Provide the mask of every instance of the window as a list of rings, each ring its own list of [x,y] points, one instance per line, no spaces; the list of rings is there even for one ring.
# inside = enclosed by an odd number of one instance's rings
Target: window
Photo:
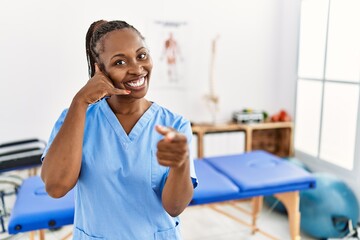
[[[333,169],[340,168],[345,172],[353,172],[356,167],[355,160],[360,149],[356,144],[359,133],[359,95],[360,71],[360,0],[302,0],[301,12],[298,72],[295,127],[295,150],[297,155],[304,159],[323,164],[331,165]]]

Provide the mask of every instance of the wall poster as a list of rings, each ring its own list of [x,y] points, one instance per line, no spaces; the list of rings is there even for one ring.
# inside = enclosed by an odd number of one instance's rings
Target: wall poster
[[[146,41],[149,46],[154,65],[152,79],[155,79],[152,83],[153,86],[163,88],[172,88],[182,90],[186,88],[187,59],[185,58],[190,55],[187,52],[187,47],[190,43],[186,41],[188,34],[188,24],[183,21],[153,21],[150,26]]]

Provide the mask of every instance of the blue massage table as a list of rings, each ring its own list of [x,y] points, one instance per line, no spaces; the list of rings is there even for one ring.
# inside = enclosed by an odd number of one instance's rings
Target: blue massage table
[[[0,232],[3,233],[8,232],[5,226],[6,218],[7,220],[11,212],[7,209],[5,198],[12,195],[16,194],[19,187],[23,183],[23,178],[17,174],[12,174],[11,171],[16,170],[21,170],[28,169],[28,175],[35,175],[36,173],[37,167],[41,166],[40,158],[46,145],[46,142],[39,139],[24,139],[22,140],[14,141],[10,142],[0,143],[0,181],[1,185],[0,194],[0,199],[1,203],[0,208],[0,225],[1,229]],[[12,187],[12,190],[10,192],[8,186]]]
[[[58,199],[56,199],[49,197],[45,190],[45,187],[43,182],[39,176],[34,176],[24,180],[18,192],[16,200],[9,219],[8,230],[9,234],[13,234],[37,230],[40,230],[39,236],[41,240],[45,238],[43,229],[55,229],[73,223],[74,209],[74,194],[72,190],[63,197]]]
[[[281,201],[287,209],[289,221],[291,240],[300,239],[300,217],[299,206],[300,200],[298,191],[315,187],[315,179],[311,174],[299,167],[264,151],[254,151],[237,155],[213,157],[195,161],[195,167],[199,183],[198,187],[195,189],[193,198],[190,205],[195,205],[206,204],[211,206],[211,203],[228,202],[232,200],[248,199],[251,198],[253,206],[252,213],[252,223],[249,224],[213,206],[212,209],[252,228],[252,233],[259,232],[271,238],[276,239],[276,238],[258,229],[256,225],[256,219],[261,209],[263,201],[263,196],[269,195],[273,195]]]
[[[14,191],[10,193],[4,193],[0,189],[0,194],[2,205],[0,216],[1,225],[4,225],[4,218],[8,217],[6,210],[4,197],[8,195],[17,194],[15,204],[11,212],[7,232],[11,234],[36,230],[40,230],[40,240],[45,238],[43,229],[54,228],[73,223],[74,206],[73,195],[71,191],[66,197],[59,199],[53,199],[49,197],[45,191],[43,183],[39,176],[23,179],[18,176],[8,175],[0,176],[0,182],[10,184],[14,186]],[[46,142],[39,139],[24,139],[24,140],[2,143],[0,145],[0,173],[9,172],[15,170],[29,169],[29,175],[36,175],[36,168],[41,166],[41,156],[46,146]],[[2,232],[6,231],[4,226],[2,226]],[[30,239],[33,239],[33,234],[30,234]]]
[[[195,167],[199,183],[198,187],[195,190],[190,206],[199,205],[204,205],[213,206],[217,203],[251,198],[253,203],[252,218],[252,223],[248,224],[252,229],[253,233],[262,231],[256,227],[256,219],[262,205],[264,195],[275,195],[287,208],[290,227],[291,239],[300,239],[300,234],[299,191],[301,190],[315,187],[315,179],[306,171],[280,158],[263,151],[256,151],[247,153],[236,155],[225,156],[206,158],[199,160],[195,160]],[[10,234],[15,234],[21,232],[54,228],[73,223],[74,207],[73,192],[69,192],[65,197],[58,199],[52,199],[44,192],[44,185],[39,177],[33,177],[25,180],[20,188],[10,219],[8,228]],[[219,209],[213,207],[211,208],[221,213]],[[239,222],[244,223],[244,221],[238,220]],[[43,235],[40,239],[44,239]]]

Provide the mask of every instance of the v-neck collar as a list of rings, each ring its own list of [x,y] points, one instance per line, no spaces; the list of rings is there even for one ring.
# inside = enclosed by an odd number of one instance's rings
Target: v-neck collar
[[[154,101],[151,105],[144,113],[136,123],[132,129],[129,134],[126,133],[123,127],[110,107],[107,102],[105,98],[99,103],[100,107],[111,126],[123,143],[129,144],[135,140],[136,140],[139,135],[140,135],[144,128],[147,124],[152,118],[159,108],[159,104],[158,106]]]

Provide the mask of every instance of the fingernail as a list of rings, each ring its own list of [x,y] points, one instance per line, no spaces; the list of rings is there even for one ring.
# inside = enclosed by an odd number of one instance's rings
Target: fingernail
[[[170,132],[165,136],[169,139],[172,140],[175,136],[175,132]]]
[[[129,94],[132,92],[129,90],[125,90],[126,93]]]

